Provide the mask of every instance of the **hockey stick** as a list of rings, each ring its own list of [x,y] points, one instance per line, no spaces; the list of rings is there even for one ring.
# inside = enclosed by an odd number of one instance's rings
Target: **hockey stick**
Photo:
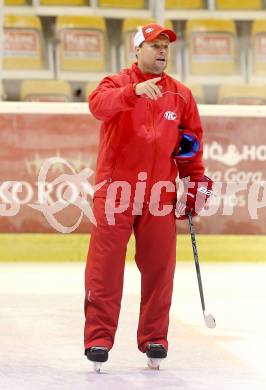
[[[189,213],[188,216],[190,233],[191,237],[192,246],[195,264],[197,275],[199,289],[201,302],[202,309],[205,322],[206,326],[209,328],[215,328],[216,324],[215,318],[214,318],[212,314],[205,314],[205,304],[203,290],[201,276],[199,263],[198,256],[197,247],[196,243],[195,230],[191,213]]]

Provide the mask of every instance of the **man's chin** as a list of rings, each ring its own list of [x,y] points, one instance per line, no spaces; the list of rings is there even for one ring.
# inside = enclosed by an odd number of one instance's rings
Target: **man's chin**
[[[160,74],[165,70],[166,66],[156,66],[153,68],[153,72],[152,73],[156,74]]]
[[[154,72],[155,74],[159,74],[163,72],[166,68],[167,64],[156,64],[154,67]]]

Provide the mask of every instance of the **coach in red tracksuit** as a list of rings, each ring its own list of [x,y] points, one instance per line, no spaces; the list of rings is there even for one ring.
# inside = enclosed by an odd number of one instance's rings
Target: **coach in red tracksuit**
[[[175,33],[157,24],[143,26],[134,38],[137,60],[130,69],[123,69],[120,73],[104,78],[89,98],[89,105],[91,113],[102,122],[96,174],[96,184],[104,183],[94,196],[94,214],[97,221],[97,227],[93,225],[85,274],[85,353],[90,360],[98,360],[90,353],[93,347],[103,347],[107,353],[104,360],[108,358],[108,351],[112,348],[119,318],[126,250],[128,241],[133,231],[136,241],[136,252],[135,259],[141,274],[141,300],[137,339],[139,351],[146,352],[151,344],[160,344],[166,353],[168,346],[167,336],[176,257],[176,217],[175,212],[176,194],[175,181],[178,174],[180,178],[189,177],[194,183],[179,203],[185,217],[189,210],[195,214],[195,195],[197,191],[197,183],[204,179],[204,169],[202,161],[202,129],[197,107],[189,89],[165,73],[170,43],[176,40]],[[180,142],[184,133],[188,136],[188,144],[184,154],[180,153]],[[170,213],[159,212],[168,206],[173,209]],[[115,208],[120,211],[115,214],[113,223],[110,217]],[[122,201],[126,202],[126,207],[119,205]],[[127,184],[119,189],[120,182]],[[193,150],[196,141],[197,148]]]

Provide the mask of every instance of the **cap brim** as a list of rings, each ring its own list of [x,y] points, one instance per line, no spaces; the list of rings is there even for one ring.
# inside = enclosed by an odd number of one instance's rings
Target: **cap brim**
[[[150,41],[156,39],[160,34],[164,34],[168,36],[170,42],[172,42],[176,41],[177,37],[173,30],[167,29],[161,29],[163,30],[158,30],[153,33],[149,35],[148,40],[146,37],[145,41]]]

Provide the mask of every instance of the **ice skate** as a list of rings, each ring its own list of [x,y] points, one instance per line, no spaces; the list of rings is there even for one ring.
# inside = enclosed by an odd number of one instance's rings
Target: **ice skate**
[[[98,346],[100,347],[92,347],[85,350],[85,354],[89,360],[93,362],[93,367],[95,372],[100,373],[102,365],[102,363],[106,362],[108,359],[108,350],[106,347],[102,347]]]
[[[167,352],[163,345],[162,344],[158,344],[152,343],[150,344],[149,344],[145,351],[148,358],[148,362],[147,363],[149,368],[159,370],[162,360],[166,358],[167,356]]]

